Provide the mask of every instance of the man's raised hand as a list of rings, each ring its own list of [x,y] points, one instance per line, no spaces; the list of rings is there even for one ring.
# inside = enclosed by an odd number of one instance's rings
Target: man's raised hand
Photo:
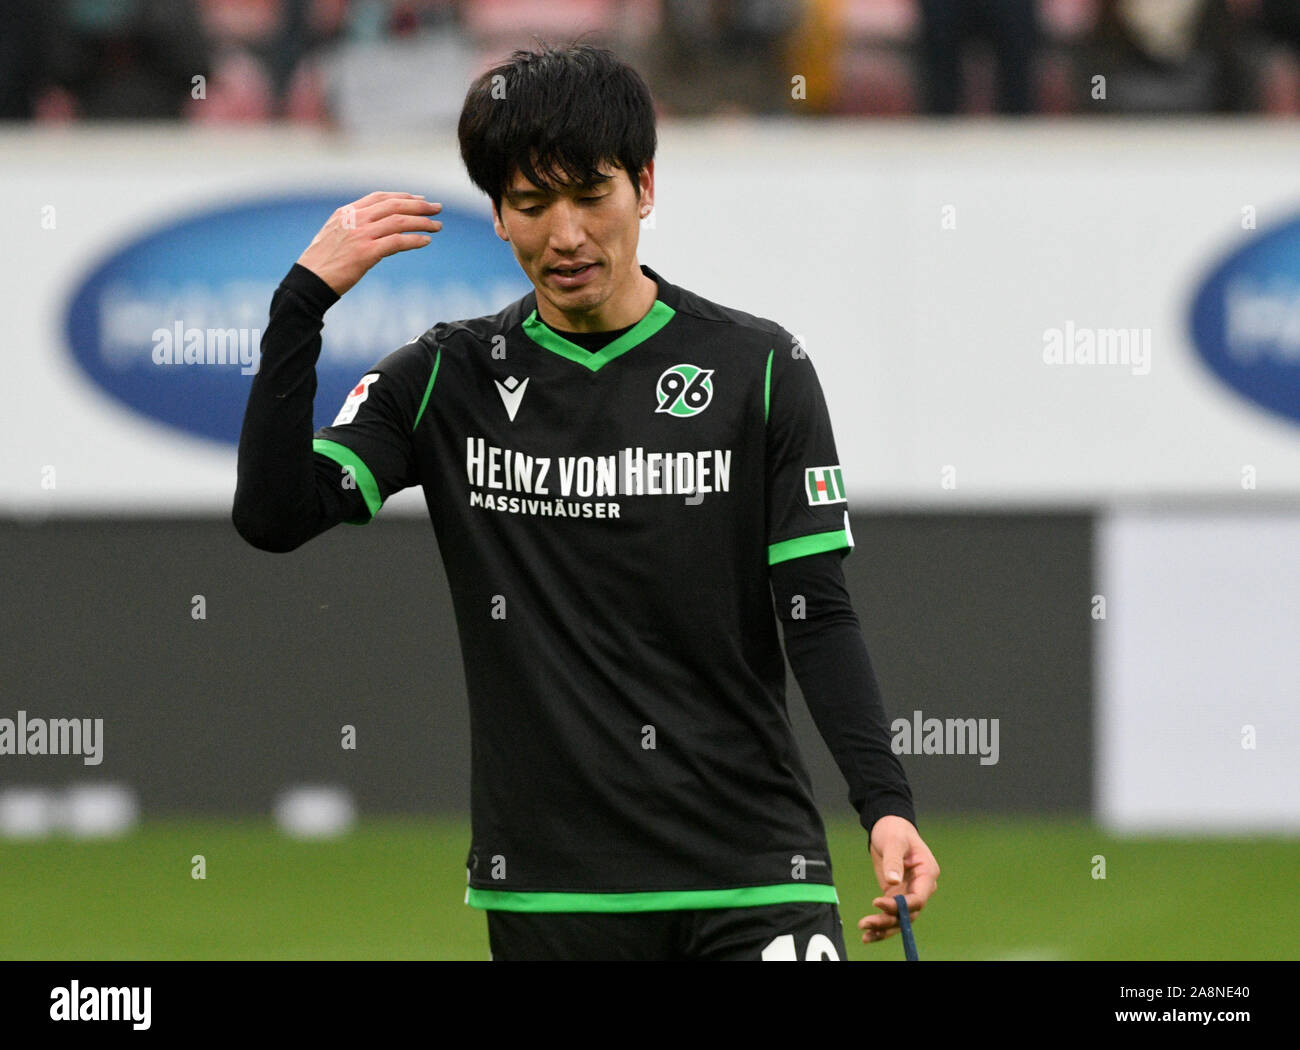
[[[409,193],[376,191],[336,210],[296,262],[313,272],[341,296],[354,286],[369,269],[386,256],[427,245],[431,242],[431,235],[442,228],[442,222],[430,217],[442,211],[442,205]]]

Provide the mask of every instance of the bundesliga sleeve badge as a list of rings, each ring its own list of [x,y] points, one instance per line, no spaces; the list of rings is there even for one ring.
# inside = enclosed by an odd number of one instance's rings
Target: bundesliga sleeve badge
[[[331,425],[336,426],[346,425],[352,422],[360,406],[367,398],[370,385],[379,378],[379,373],[371,373],[362,377],[360,381],[349,393],[342,407]]]
[[[805,471],[805,487],[808,505],[832,504],[847,501],[839,465],[808,468]]]

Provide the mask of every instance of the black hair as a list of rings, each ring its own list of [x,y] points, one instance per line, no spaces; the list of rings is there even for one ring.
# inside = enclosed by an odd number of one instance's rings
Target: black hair
[[[488,195],[497,209],[516,170],[540,188],[555,191],[560,183],[583,186],[602,181],[601,163],[617,164],[625,170],[640,196],[639,174],[655,154],[657,142],[653,99],[641,76],[609,50],[577,43],[554,47],[542,44],[538,50],[516,50],[507,61],[481,74],[469,88],[458,123],[459,149],[471,181]]]

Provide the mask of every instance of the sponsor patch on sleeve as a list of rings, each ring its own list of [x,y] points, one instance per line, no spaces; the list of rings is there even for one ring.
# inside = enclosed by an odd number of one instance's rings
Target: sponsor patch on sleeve
[[[361,405],[367,398],[370,385],[379,378],[379,373],[371,373],[362,377],[358,384],[350,391],[344,403],[331,425],[336,426],[346,425],[352,422]]]
[[[843,483],[840,465],[829,466],[808,468],[805,471],[805,486],[808,505],[830,504],[847,501]]]

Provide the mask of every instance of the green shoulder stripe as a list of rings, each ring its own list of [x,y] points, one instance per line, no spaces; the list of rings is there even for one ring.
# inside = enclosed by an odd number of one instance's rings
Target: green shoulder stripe
[[[774,349],[770,349],[766,367],[764,399],[765,423],[769,419],[771,375]]]
[[[321,454],[350,469],[365,500],[370,516],[364,521],[350,521],[349,524],[365,525],[373,518],[381,506],[383,501],[377,484],[371,471],[364,462],[353,450],[337,442],[316,437],[313,441],[313,451]]]
[[[435,363],[425,391],[412,429],[415,430],[418,426],[426,407],[437,376],[440,363],[441,353],[441,348],[439,347],[436,354]]]

